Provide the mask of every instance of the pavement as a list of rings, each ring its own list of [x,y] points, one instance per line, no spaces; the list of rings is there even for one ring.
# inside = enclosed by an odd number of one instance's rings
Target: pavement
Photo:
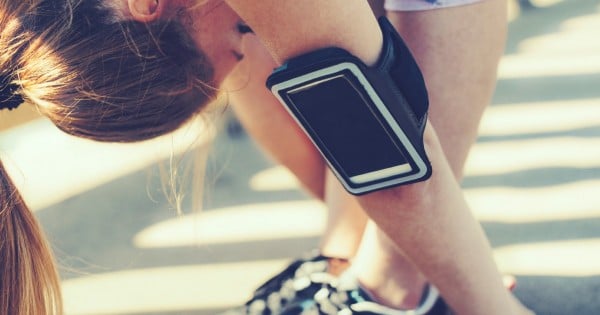
[[[269,161],[239,127],[223,116],[228,125],[211,141],[210,128],[200,123],[187,126],[174,135],[134,145],[92,143],[61,134],[45,120],[37,120],[0,132],[0,150],[10,171],[48,235],[59,262],[67,314],[208,315],[243,302],[257,285],[297,256],[316,247],[324,221],[325,208],[300,191],[292,176]],[[570,0],[552,3],[537,1],[542,7],[520,10],[510,23],[509,40],[500,68],[497,92],[483,120],[480,136],[468,161],[463,191],[490,239],[499,268],[518,277],[517,296],[540,315],[599,315],[600,311],[600,33],[600,0]],[[194,167],[191,161],[206,161],[207,169]],[[194,181],[192,173],[202,174],[203,182]],[[205,191],[201,198],[192,192]]]

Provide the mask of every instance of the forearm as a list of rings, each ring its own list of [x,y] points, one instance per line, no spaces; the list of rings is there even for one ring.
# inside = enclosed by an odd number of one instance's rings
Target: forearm
[[[427,181],[411,185],[402,186],[366,195],[359,199],[367,213],[390,238],[420,269],[431,282],[438,287],[444,296],[458,314],[512,314],[508,291],[503,288],[498,270],[493,260],[490,246],[478,222],[473,218],[455,178],[443,154],[433,128],[429,124],[425,134],[427,151],[431,161],[433,170],[432,177]]]

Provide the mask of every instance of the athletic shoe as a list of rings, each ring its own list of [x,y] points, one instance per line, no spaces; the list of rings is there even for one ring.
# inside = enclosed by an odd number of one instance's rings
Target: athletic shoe
[[[315,254],[295,260],[281,272],[267,281],[254,292],[252,298],[248,301],[242,307],[225,312],[221,315],[278,315],[288,304],[311,299],[317,291],[328,285],[334,280],[334,276],[328,273],[328,265],[331,258],[329,257],[317,254]]]
[[[306,299],[289,305],[282,310],[281,315],[452,315],[451,311],[440,296],[438,292],[433,286],[429,286],[426,291],[419,306],[415,309],[409,310],[400,310],[391,308],[380,304],[374,301],[372,297],[364,290],[357,285],[353,286],[346,286],[342,289],[339,284],[330,284],[322,286],[320,290],[316,292],[312,299]]]

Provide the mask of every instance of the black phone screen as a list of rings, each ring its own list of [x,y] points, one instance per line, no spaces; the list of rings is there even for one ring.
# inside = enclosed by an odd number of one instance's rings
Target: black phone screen
[[[401,174],[412,173],[414,169],[402,150],[393,139],[393,135],[385,128],[380,116],[374,112],[372,102],[367,96],[363,86],[353,77],[342,72],[286,90],[285,94],[291,102],[291,110],[296,112],[297,117],[311,135],[324,154],[329,156],[331,162],[336,163],[350,181],[359,184]]]

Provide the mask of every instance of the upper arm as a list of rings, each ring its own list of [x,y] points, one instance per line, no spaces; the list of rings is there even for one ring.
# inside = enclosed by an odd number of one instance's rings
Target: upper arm
[[[262,0],[258,1],[238,0],[226,0],[229,5],[249,24],[264,43],[277,62],[281,63],[290,58],[309,51],[331,46],[335,46],[346,49],[368,64],[373,64],[377,61],[382,45],[382,36],[377,23],[367,1],[359,0]]]

